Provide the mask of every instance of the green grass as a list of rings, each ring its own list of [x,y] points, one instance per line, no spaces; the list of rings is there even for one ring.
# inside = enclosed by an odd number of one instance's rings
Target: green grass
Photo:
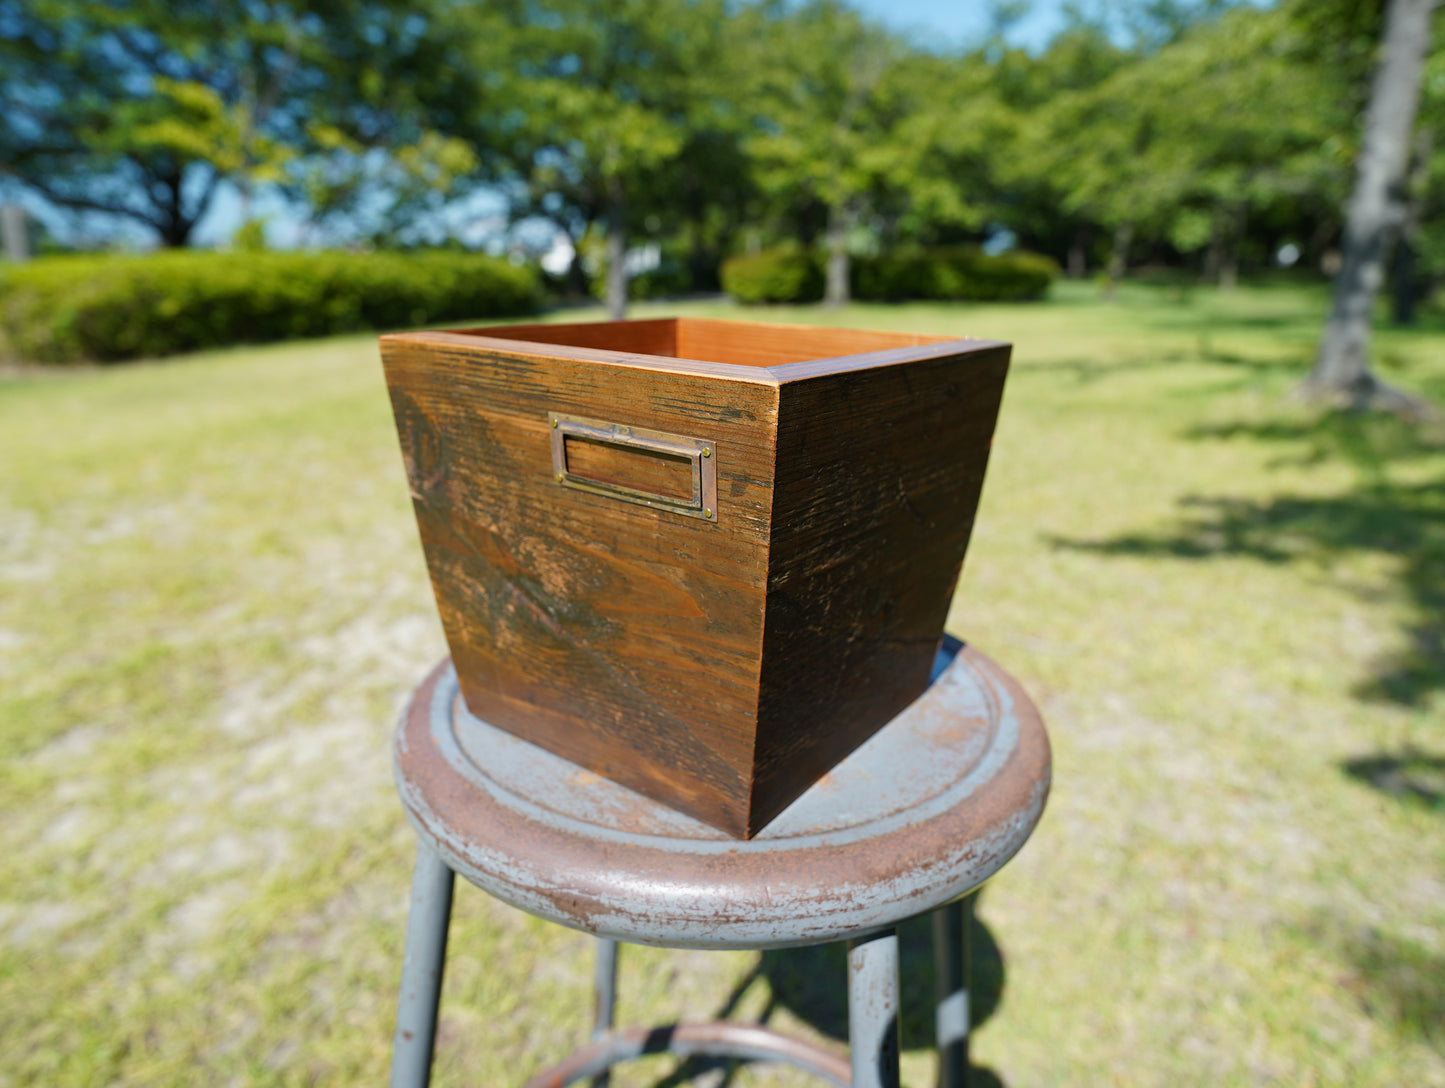
[[[978,956],[984,1018],[974,1056],[1009,1085],[1445,1085],[1445,437],[1374,418],[1316,416],[1287,397],[1309,362],[1325,299],[1317,290],[1126,288],[1113,306],[1068,283],[1048,303],[1003,307],[901,306],[749,311],[692,303],[683,312],[989,336],[1015,342],[1015,359],[979,521],[949,627],[1005,662],[1038,698],[1055,746],[1055,793],[1034,839],[981,896]],[[372,338],[357,337],[78,372],[13,372],[0,383],[0,1085],[354,1084],[385,1079],[413,842],[391,788],[388,742],[401,701],[442,649]],[[584,1037],[590,973],[585,937],[529,919],[468,888],[459,889],[438,1059],[438,1084],[516,1084]],[[709,1017],[739,988],[737,1012],[826,1037],[840,1032],[836,953],[722,954],[627,950],[620,1012],[630,1022]],[[1445,404],[1445,329],[1379,334],[1383,372]],[[909,931],[905,1079],[929,1084],[926,934]],[[657,1083],[673,1065],[658,1058],[617,1072],[618,1086]],[[757,1070],[733,1083],[803,1084],[801,1076]]]

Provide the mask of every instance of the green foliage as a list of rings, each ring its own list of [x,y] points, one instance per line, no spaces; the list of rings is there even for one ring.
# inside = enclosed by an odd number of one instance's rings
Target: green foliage
[[[203,0],[0,0],[0,160],[4,173],[58,206],[122,217],[152,229],[164,246],[184,246],[224,180],[232,180],[246,197],[256,184],[285,182],[300,160],[331,154],[322,136],[331,132],[386,155],[417,148],[434,161],[439,137],[428,132],[426,120],[438,120],[435,100],[421,107],[448,43],[437,40],[423,6],[401,0],[317,0],[302,6],[268,0],[219,5]],[[416,162],[403,162],[399,171],[410,180],[419,172]]]
[[[1336,217],[1354,151],[1351,87],[1332,67],[1313,57],[1290,12],[1241,6],[1172,35],[1158,51],[1116,58],[1114,64],[1096,67],[1097,82],[1068,86],[1021,118],[1013,176],[1024,184],[1042,185],[1066,218],[1149,245],[1168,245],[1183,255],[1207,250],[1205,266],[1238,253],[1250,220],[1270,222],[1272,231],[1302,239],[1321,233],[1319,221]]]
[[[265,232],[266,222],[262,219],[252,219],[244,223],[237,229],[232,238],[232,247],[238,251],[247,252],[261,252],[268,249]]]
[[[750,144],[766,191],[781,199],[811,198],[838,212],[856,207],[870,189],[883,182],[894,166],[892,126],[910,113],[897,79],[905,54],[900,42],[836,0],[814,0],[761,27],[760,62],[750,72],[761,122]]]
[[[637,300],[670,298],[686,294],[692,286],[689,270],[682,261],[665,255],[662,261],[657,267],[629,277],[629,297]]]
[[[722,96],[715,59],[726,8],[722,0],[615,0],[600,7],[592,0],[542,0],[524,5],[501,5],[502,22],[499,26],[492,5],[458,5],[453,14],[458,33],[468,40],[474,67],[488,66],[495,72],[499,96],[527,106],[502,114],[457,103],[468,125],[497,132],[493,139],[505,147],[509,179],[521,183],[516,212],[549,217],[575,241],[594,240],[599,228],[606,228],[608,277],[640,226],[660,226],[662,216],[702,218],[713,199],[730,200],[726,179],[738,157],[725,153],[735,141],[719,130],[717,103]],[[499,35],[511,44],[500,60],[494,53]]]
[[[540,282],[535,270],[483,255],[433,251],[416,253],[281,253],[247,252],[226,255],[171,251],[142,257],[55,257],[7,269],[0,279],[0,349],[9,356],[32,362],[108,361],[157,356],[231,344],[317,336],[354,330],[397,328],[439,321],[529,313],[540,304]]]
[[[1062,29],[1041,53],[1008,47],[1005,31],[1019,4],[996,5],[993,37],[971,49],[928,48],[871,22],[843,0],[535,0],[463,5],[442,0],[318,0],[300,7],[278,0],[217,6],[204,0],[0,0],[0,175],[60,206],[118,213],[153,227],[167,246],[184,244],[224,179],[249,195],[270,187],[306,211],[309,240],[415,244],[462,223],[453,199],[484,183],[510,201],[510,218],[548,217],[573,239],[608,247],[604,267],[643,237],[684,255],[670,274],[693,290],[713,289],[721,255],[739,250],[743,232],[758,245],[827,246],[835,273],[866,252],[979,241],[995,224],[1012,230],[1024,247],[1081,266],[1113,249],[1115,277],[1130,259],[1199,269],[1232,282],[1241,263],[1259,265],[1288,241],[1314,266],[1336,246],[1379,34],[1380,4],[1366,0],[1286,0],[1271,6],[1224,0],[1133,0],[1121,5],[1065,4]],[[1409,187],[1415,214],[1404,230],[1424,277],[1445,277],[1445,143],[1437,135],[1415,149],[1426,165]],[[1426,72],[1420,132],[1445,131],[1445,55],[1437,48]],[[580,265],[568,279],[570,295],[588,289]],[[633,298],[674,289],[671,283],[638,285]]]
[[[824,275],[821,260],[814,254],[787,248],[778,248],[757,253],[734,256],[723,263],[720,276],[724,291],[740,302],[749,304],[817,301],[823,297]]]
[[[915,237],[937,228],[977,229],[984,225],[982,172],[998,101],[986,86],[986,67],[975,58],[937,57],[921,53],[837,0],[810,0],[793,8],[762,6],[753,64],[738,77],[756,121],[746,145],[771,217],[796,224],[791,234],[805,247],[822,228],[835,277],[828,287],[830,301],[842,301],[848,285],[847,268],[856,227],[875,227],[893,241],[904,231]]]
[[[665,253],[657,267],[628,275],[628,297],[632,300],[651,300],[673,298],[689,293],[693,286],[689,269],[683,261],[674,255]],[[589,284],[591,295],[599,301],[606,301],[606,276],[600,274],[590,277]]]
[[[1013,252],[990,257],[975,246],[915,247],[869,257],[856,258],[852,263],[852,294],[859,300],[890,302],[910,300],[964,301],[1020,301],[1041,299],[1060,272],[1052,258],[1027,252]],[[744,304],[816,301],[823,297],[824,277],[822,258],[814,253],[783,247],[730,258],[722,267],[722,284],[727,293]]]
[[[971,245],[907,250],[853,260],[853,295],[860,300],[885,301],[920,300],[995,301],[1020,301],[1041,299],[1060,271],[1052,258],[1025,252],[1013,252],[992,256]]]

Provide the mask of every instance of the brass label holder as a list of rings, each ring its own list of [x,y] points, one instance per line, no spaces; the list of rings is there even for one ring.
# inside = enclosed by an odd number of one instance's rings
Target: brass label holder
[[[568,415],[549,413],[553,475],[555,482],[561,486],[604,496],[680,515],[717,522],[717,451],[715,443],[706,440]],[[590,477],[569,467],[567,445],[568,438],[619,448],[628,453],[684,461],[690,465],[692,485],[690,498],[682,498],[633,487],[617,482]]]

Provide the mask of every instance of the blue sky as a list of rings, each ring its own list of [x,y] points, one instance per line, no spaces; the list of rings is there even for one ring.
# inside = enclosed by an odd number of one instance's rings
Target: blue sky
[[[906,34],[926,44],[931,42],[944,47],[976,44],[989,32],[994,5],[986,0],[848,0],[854,7],[894,30]],[[1034,0],[1011,30],[1009,36],[1012,41],[1027,48],[1040,48],[1062,23],[1062,0]]]

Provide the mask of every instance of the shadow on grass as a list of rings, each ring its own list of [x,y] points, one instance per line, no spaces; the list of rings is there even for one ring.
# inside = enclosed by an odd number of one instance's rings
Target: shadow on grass
[[[1164,556],[1195,561],[1220,556],[1245,556],[1280,565],[1304,559],[1328,563],[1333,556],[1354,552],[1372,552],[1392,555],[1400,562],[1399,586],[1410,607],[1405,648],[1375,663],[1373,674],[1355,689],[1361,699],[1422,708],[1434,692],[1445,690],[1445,476],[1406,484],[1390,481],[1391,467],[1445,453],[1441,438],[1416,432],[1397,420],[1340,413],[1313,424],[1279,422],[1194,429],[1186,437],[1202,440],[1248,439],[1289,444],[1293,448],[1281,463],[1310,463],[1343,458],[1356,468],[1359,482],[1351,491],[1327,497],[1280,496],[1267,499],[1188,497],[1180,501],[1184,513],[1178,526],[1165,532],[1130,534],[1103,541],[1052,538],[1053,546],[1121,556]]]
[[[1414,748],[1407,748],[1396,754],[1382,754],[1348,760],[1342,764],[1343,771],[1351,777],[1405,803],[1416,804],[1445,814],[1445,757],[1431,755]]]
[[[1155,371],[1190,363],[1214,364],[1251,381],[1264,376],[1296,375],[1302,372],[1302,362],[1296,353],[1282,352],[1269,356],[1238,354],[1213,347],[1209,335],[1201,334],[1195,349],[1172,349],[1128,356],[1103,362],[1095,358],[1065,358],[1024,364],[1029,373],[1053,373],[1072,379],[1075,385],[1083,387],[1134,372]]]
[[[1392,466],[1445,454],[1445,436],[1435,431],[1425,431],[1390,416],[1374,416],[1351,412],[1335,412],[1313,424],[1294,420],[1278,420],[1264,423],[1226,424],[1195,427],[1185,432],[1185,438],[1204,441],[1245,439],[1293,446],[1287,456],[1276,463],[1308,465],[1333,460],[1342,460],[1352,465],[1366,482],[1383,482]]]
[[[1419,1039],[1438,1051],[1445,1052],[1445,959],[1415,942],[1371,931],[1344,942],[1344,950],[1354,964],[1359,985],[1356,992],[1372,1017],[1391,1023],[1402,1034]]]
[[[766,1025],[779,1008],[784,1008],[824,1036],[846,1043],[848,1036],[847,951],[844,943],[765,951],[752,971],[741,979],[715,1015],[721,1020],[731,1016],[747,990],[760,979],[767,981],[770,999],[756,1022]],[[931,919],[925,915],[899,926],[899,949],[901,994],[900,1039],[903,1050],[935,1048],[935,972]],[[975,1030],[994,1014],[1001,1000],[1005,973],[1002,952],[988,928],[975,915],[970,928],[971,973],[968,981],[971,1028]],[[672,1074],[657,1083],[655,1088],[678,1088],[713,1070],[726,1070],[717,1088],[729,1085],[738,1063],[728,1059],[693,1058],[682,1063]],[[1003,1081],[991,1070],[973,1065],[969,1073],[969,1088],[1003,1088]]]
[[[1373,927],[1349,925],[1341,918],[1321,917],[1301,928],[1295,935],[1312,946],[1324,946],[1344,961],[1346,968],[1337,984],[1357,1002],[1367,1015],[1403,1039],[1420,1042],[1443,1054],[1445,1048],[1445,957],[1407,937],[1384,933]]]

